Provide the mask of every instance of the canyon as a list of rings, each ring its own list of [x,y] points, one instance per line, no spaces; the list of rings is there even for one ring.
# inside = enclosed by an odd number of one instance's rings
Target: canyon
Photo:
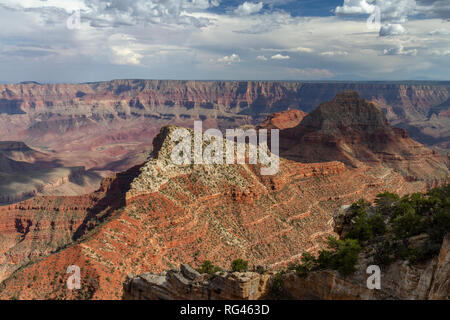
[[[100,179],[125,170],[146,160],[151,150],[151,143],[161,127],[169,124],[192,128],[193,120],[202,120],[204,128],[216,127],[222,129],[261,124],[270,114],[296,108],[301,111],[290,111],[281,122],[270,120],[264,125],[271,127],[296,125],[309,112],[325,101],[329,101],[339,92],[346,90],[355,90],[364,98],[374,102],[383,110],[390,124],[405,129],[412,138],[432,147],[445,156],[448,151],[450,82],[316,82],[208,81],[116,80],[113,81],[77,84],[41,84],[32,82],[0,85],[0,140],[22,142],[37,152],[46,154],[46,162],[58,163],[58,167],[73,168],[83,168],[86,173],[85,183],[74,184],[69,188],[51,188],[66,181],[70,175],[66,172],[45,179],[23,193],[9,192],[5,182],[0,182],[4,187],[1,203],[16,202],[35,195],[79,195],[91,192],[99,185]]]
[[[31,198],[37,195],[52,195],[56,194],[73,195],[82,194],[88,192],[92,192],[96,190],[101,180],[101,176],[94,172],[86,171],[84,167],[65,167],[56,159],[52,159],[52,156],[47,153],[34,150],[30,148],[23,142],[9,141],[0,141],[0,204],[11,203],[18,202],[27,198]]]
[[[265,125],[282,126],[280,146],[288,146],[282,151],[278,173],[272,176],[260,175],[260,165],[241,164],[219,165],[176,165],[171,162],[170,155],[174,145],[172,134],[178,127],[173,125],[164,126],[153,141],[153,155],[141,164],[103,180],[99,190],[88,195],[39,197],[22,202],[0,207],[1,262],[0,299],[121,299],[127,274],[158,273],[183,263],[195,266],[207,259],[224,268],[235,258],[245,258],[252,266],[263,265],[273,271],[298,260],[304,252],[316,253],[325,245],[327,236],[334,235],[333,216],[335,209],[363,198],[373,200],[377,194],[387,191],[402,194],[425,191],[434,185],[448,182],[449,172],[447,158],[410,139],[405,133],[390,126],[385,115],[376,104],[361,99],[355,92],[344,92],[306,116],[300,113],[290,111],[269,117]],[[309,158],[303,162],[298,161],[310,153],[298,152],[298,158],[292,157],[297,144],[293,143],[293,137],[298,137],[300,142],[310,135],[318,137],[315,141],[319,150],[330,148],[333,152],[353,156],[336,160],[326,158],[327,152],[318,154],[324,157]],[[66,286],[66,268],[71,265],[80,266],[83,289],[70,291]],[[340,133],[343,141],[354,140],[352,148],[343,149],[341,144],[329,144],[329,131]],[[326,111],[330,104],[338,109],[339,117],[330,117]],[[356,131],[342,130],[342,119],[347,119]],[[375,144],[368,144],[373,134],[383,138]],[[363,159],[356,146],[373,157]],[[273,119],[290,119],[290,124],[282,125]],[[417,169],[416,164],[424,166],[423,172]],[[323,119],[327,119],[325,127],[321,125]]]

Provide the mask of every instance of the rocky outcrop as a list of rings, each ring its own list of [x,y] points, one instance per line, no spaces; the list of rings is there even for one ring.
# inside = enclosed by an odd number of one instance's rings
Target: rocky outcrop
[[[253,300],[260,299],[267,296],[271,280],[275,272],[261,274],[254,272],[218,272],[213,275],[199,273],[188,265],[182,264],[180,270],[170,270],[157,275],[148,273],[137,276],[128,275],[123,287],[123,299],[128,300]]]
[[[381,289],[369,289],[366,284],[368,276],[365,272],[367,266],[363,263],[358,265],[358,270],[353,276],[345,277],[341,276],[337,271],[324,270],[309,273],[307,277],[300,277],[294,272],[288,272],[280,276],[275,272],[265,272],[261,274],[256,272],[217,272],[213,275],[205,274],[200,274],[188,266],[182,265],[180,270],[172,270],[158,274],[147,273],[137,276],[129,275],[124,283],[123,299],[131,300],[251,300],[281,298],[274,294],[273,285],[276,280],[282,289],[281,295],[284,299],[307,300],[426,300],[450,300],[450,236],[446,236],[442,245],[439,256],[418,265],[410,266],[407,261],[397,261],[381,272]]]
[[[294,127],[298,125],[303,119],[307,115],[304,111],[294,109],[290,109],[290,110],[279,112],[272,114],[261,124],[256,127],[259,129],[277,129],[281,130]]]
[[[436,152],[411,139],[403,129],[392,127],[388,122],[383,112],[376,104],[362,99],[356,92],[347,91],[337,95],[332,101],[322,104],[316,109],[307,115],[296,127],[283,130],[280,134],[281,155],[302,162],[316,162],[319,158],[323,161],[337,160],[354,167],[369,165],[374,166],[380,165],[392,168],[409,179],[428,181],[431,185],[437,181],[446,182],[450,176],[450,172],[447,165],[447,159]]]

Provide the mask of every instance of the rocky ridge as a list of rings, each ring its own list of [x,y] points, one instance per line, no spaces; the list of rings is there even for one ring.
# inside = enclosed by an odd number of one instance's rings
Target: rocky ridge
[[[347,91],[337,95],[332,101],[324,103],[310,113],[295,127],[283,130],[280,134],[280,144],[282,156],[302,162],[315,162],[318,158],[323,161],[336,160],[354,167],[369,165],[374,166],[380,165],[392,168],[412,180],[422,180],[427,181],[431,184],[448,181],[449,173],[447,159],[436,152],[411,139],[405,130],[393,127],[389,124],[384,113],[377,105],[362,98],[356,92]]]
[[[35,259],[3,281],[0,297],[4,299],[18,294],[20,298],[39,298],[79,299],[85,297],[100,299],[120,299],[124,277],[129,273],[160,272],[182,262],[194,264],[207,259],[214,261],[223,266],[236,257],[244,257],[254,264],[263,264],[275,269],[299,258],[304,251],[315,252],[323,246],[327,236],[334,232],[331,226],[333,207],[358,200],[361,196],[372,198],[385,189],[401,193],[422,190],[427,186],[420,182],[409,183],[399,174],[385,168],[358,168],[350,169],[338,162],[304,164],[281,159],[279,172],[273,176],[261,176],[259,165],[232,165],[215,168],[204,166],[188,166],[166,177],[161,164],[167,161],[168,152],[157,152],[157,158],[151,160],[139,170],[127,173],[129,184],[117,182],[116,193],[94,194],[89,197],[93,203],[80,213],[79,221],[83,220],[76,237],[68,233],[77,242],[57,247],[58,251],[46,257],[47,251],[38,251]],[[78,292],[68,291],[64,284],[67,277],[65,271],[68,265],[80,265],[86,291]],[[21,255],[29,253],[27,243],[32,244],[38,230],[57,242],[57,235],[49,229],[30,228],[23,236],[28,241],[22,241],[17,250]],[[170,127],[162,130],[161,135],[154,140],[161,141],[161,150],[165,150],[165,141],[171,142]],[[4,213],[4,223],[12,223],[17,207],[0,208]],[[32,211],[26,207],[22,214],[28,216],[32,226],[36,225]],[[79,198],[56,198],[52,202],[71,201],[78,207]],[[37,211],[60,216],[60,213],[43,208]],[[3,265],[15,263],[11,259],[12,255],[7,255]],[[117,206],[107,206],[111,199],[117,199]]]

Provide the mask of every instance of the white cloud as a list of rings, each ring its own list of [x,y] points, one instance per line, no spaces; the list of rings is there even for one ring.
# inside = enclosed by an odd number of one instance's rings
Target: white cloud
[[[409,16],[416,15],[419,11],[417,5],[416,0],[375,0],[371,1],[361,0],[344,0],[344,6],[336,7],[335,12],[338,15],[342,14],[351,15],[370,14],[374,13],[376,8],[379,9],[380,15],[380,21],[383,25],[380,31],[380,36],[405,34],[406,30],[400,25],[407,22]]]
[[[408,49],[410,50],[404,48],[403,45],[400,44],[395,47],[390,48],[388,49],[384,49],[384,55],[397,55],[410,56],[414,56],[417,54],[418,50],[416,49]]]
[[[271,59],[274,60],[289,60],[290,58],[290,56],[279,54],[278,54],[271,56]]]
[[[383,25],[380,30],[379,33],[380,36],[392,36],[403,35],[407,33],[406,29],[401,25],[399,24],[386,24],[388,25]]]
[[[429,32],[428,34],[433,35],[450,35],[450,31],[449,29],[441,28],[440,29],[436,29]]]
[[[441,56],[446,56],[450,55],[450,49],[448,50],[432,50],[431,53],[432,55]]]
[[[353,79],[357,80],[422,78],[447,79],[450,72],[447,53],[450,49],[447,36],[432,31],[443,29],[450,30],[450,22],[437,19],[410,19],[401,26],[408,30],[408,35],[397,38],[389,37],[379,37],[376,33],[366,32],[365,18],[345,19],[336,16],[324,17],[292,17],[286,12],[265,10],[262,14],[239,16],[229,12],[219,14],[203,9],[187,9],[177,14],[176,5],[174,11],[160,17],[160,23],[145,20],[145,10],[134,13],[131,5],[129,12],[125,10],[127,1],[120,7],[121,2],[110,0],[115,9],[99,8],[105,15],[89,21],[87,13],[82,13],[82,29],[70,31],[65,25],[70,9],[25,9],[8,10],[0,5],[0,68],[1,72],[0,81],[9,81],[33,79],[44,81],[92,81],[111,78],[175,78],[208,79],[212,77],[224,79],[269,79],[332,78],[325,70],[333,74],[333,79]],[[200,29],[196,24],[188,25],[193,21],[210,21]],[[164,0],[166,8],[170,8],[170,3],[180,4],[182,0]],[[137,17],[136,21],[129,20],[133,15]],[[401,41],[401,48],[393,41]],[[250,31],[237,33],[236,29]],[[190,20],[184,20],[187,13]],[[105,5],[106,1],[96,1]],[[106,27],[94,27],[101,24]],[[292,69],[287,72],[284,67]]]
[[[221,58],[217,59],[217,61],[222,63],[229,64],[237,63],[241,61],[240,56],[234,53],[229,56],[225,56]]]
[[[371,4],[370,4],[365,0],[344,0],[344,4],[335,8],[335,13],[338,14],[369,14],[373,12],[375,8],[375,6]]]
[[[111,62],[118,65],[140,65],[142,60],[144,56],[140,52],[144,50],[140,45],[136,43],[136,39],[130,36],[123,34],[113,34],[108,40],[109,45],[112,53]]]
[[[48,0],[44,1],[40,0],[2,0],[0,5],[4,5],[14,9],[23,8],[29,9],[44,8],[57,8],[65,10],[67,13],[71,13],[77,10],[86,10],[87,8],[84,0],[66,0],[62,1],[58,0]]]
[[[235,14],[243,16],[248,15],[249,15],[260,12],[261,11],[263,7],[263,3],[262,2],[254,3],[248,2],[244,2],[244,3],[238,6],[234,11]]]
[[[306,53],[310,53],[314,52],[314,50],[310,48],[304,47],[295,47],[297,48],[293,48],[285,50],[285,51],[290,52]]]
[[[130,26],[143,23],[171,24],[190,25],[197,27],[203,27],[210,22],[206,19],[198,19],[193,17],[192,13],[219,5],[217,1],[207,0],[166,0],[162,1],[154,0],[68,0],[61,1],[57,0],[2,0],[2,4],[12,8],[33,9],[63,10],[70,14],[75,10],[81,10],[81,16],[83,21],[88,21],[93,27],[107,27]]]
[[[417,0],[417,11],[423,14],[429,18],[439,18],[447,20],[450,20],[450,2],[447,0]]]
[[[268,59],[263,55],[259,55],[261,56],[257,56],[256,59],[260,61],[267,61]]]
[[[320,53],[321,56],[347,56],[348,54],[348,52],[346,51],[328,51]]]

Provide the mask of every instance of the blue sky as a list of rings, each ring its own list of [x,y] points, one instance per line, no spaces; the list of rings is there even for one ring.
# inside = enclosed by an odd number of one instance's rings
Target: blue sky
[[[450,1],[446,0],[260,0],[252,1],[230,0],[0,0],[0,82],[13,83],[30,80],[42,82],[81,82],[128,78],[165,79],[284,80],[450,80]]]

